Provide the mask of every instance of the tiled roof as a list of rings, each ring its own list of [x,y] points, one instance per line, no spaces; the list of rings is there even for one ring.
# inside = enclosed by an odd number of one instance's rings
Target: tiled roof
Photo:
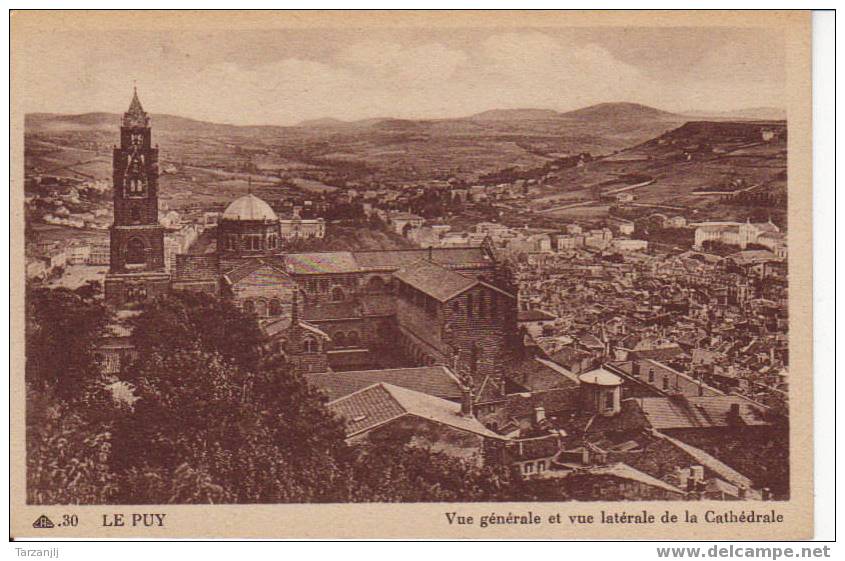
[[[698,463],[702,465],[720,477],[733,484],[739,486],[744,486],[750,489],[754,482],[749,478],[738,472],[720,460],[701,449],[664,434],[657,434],[657,436],[672,444],[694,459]]]
[[[697,397],[701,395],[705,397],[724,395],[724,392],[686,374],[678,371],[660,362],[649,358],[635,360],[639,367],[639,377],[633,375],[633,361],[609,363],[611,369],[622,373],[654,388],[661,393],[677,393]],[[653,381],[649,381],[649,376],[653,372],[654,376]],[[668,387],[664,389],[664,378],[668,383]]]
[[[613,464],[591,467],[584,471],[594,475],[608,475],[639,482],[650,486],[659,488],[680,495],[685,495],[684,491],[652,476],[638,470],[622,462]]]
[[[531,310],[522,310],[518,312],[518,322],[541,321],[547,321],[556,319],[554,315],[550,314],[547,312],[540,310],[533,309]]]
[[[778,261],[782,260],[769,250],[745,250],[727,256],[726,259],[730,259],[739,265],[750,265],[772,261]]]
[[[639,404],[652,427],[658,430],[700,428],[726,427],[731,425],[729,414],[732,405],[739,405],[739,418],[745,425],[756,426],[769,424],[762,418],[763,411],[739,396],[716,396],[698,397],[674,396],[669,398],[657,397],[639,398]]]
[[[283,317],[269,320],[260,323],[260,327],[265,336],[272,337],[283,331],[288,330],[291,326],[291,317]]]
[[[372,251],[360,251],[354,252],[354,257],[363,270],[396,270],[420,260],[430,258],[434,262],[448,268],[459,268],[493,264],[482,247],[467,247],[465,248],[445,248],[415,249]]]
[[[272,263],[269,263],[261,259],[251,259],[227,273],[226,276],[230,283],[235,284],[257,271],[265,267],[273,269],[277,271],[283,275],[287,276],[287,273],[277,265]]]
[[[620,432],[626,432],[639,431],[649,426],[637,399],[626,399],[621,402],[621,409],[619,414],[611,416],[595,415],[585,430],[591,433]]]
[[[570,372],[564,368],[552,362],[537,358],[527,358],[509,366],[508,371],[509,377],[522,386],[531,391],[536,391],[577,385],[577,378]]]
[[[327,407],[345,420],[347,436],[352,436],[374,428],[404,415],[410,415],[490,438],[504,440],[504,438],[487,429],[474,417],[465,417],[460,414],[460,404],[419,392],[384,383],[378,383],[329,403]]]
[[[285,261],[288,272],[299,275],[320,274],[339,274],[360,272],[358,263],[352,253],[347,251],[339,252],[324,252],[289,254],[285,256]]]
[[[334,401],[328,404],[329,409],[344,420],[346,435],[351,436],[380,425],[388,421],[405,415],[407,412],[383,385],[377,384]]]
[[[220,275],[218,258],[216,254],[203,254],[199,255],[183,254],[177,254],[173,275],[173,281],[217,281]]]
[[[460,274],[428,261],[420,260],[396,272],[394,276],[403,282],[442,302],[444,302],[478,284],[478,280]]]
[[[325,392],[330,400],[335,400],[375,384],[383,382],[445,399],[459,399],[461,395],[460,387],[455,377],[446,367],[440,366],[405,368],[339,372],[309,373],[304,375],[309,383]]]

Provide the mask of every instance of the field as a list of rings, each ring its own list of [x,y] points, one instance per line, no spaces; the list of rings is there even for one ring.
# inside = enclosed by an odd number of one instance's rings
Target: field
[[[623,192],[633,194],[634,200],[625,204],[633,209],[680,213],[728,219],[747,214],[747,210],[723,203],[721,195],[697,195],[696,191],[722,190],[726,194],[730,193],[730,185],[739,185],[749,192],[785,195],[787,161],[786,154],[785,125],[781,123],[716,123],[689,123],[668,133],[607,158],[599,158],[582,166],[560,171],[555,181],[531,194],[534,209],[549,215],[567,218],[602,214],[614,196]],[[761,140],[761,130],[776,129],[782,131],[780,137],[766,142]],[[779,206],[772,209],[772,214],[785,215],[785,207]]]
[[[530,191],[528,203],[500,208],[503,217],[530,221],[533,214],[544,222],[602,218],[612,205],[624,204],[630,213],[666,212],[703,218],[719,216],[725,219],[747,216],[751,207],[728,203],[719,195],[701,195],[696,192],[744,189],[755,195],[785,196],[786,181],[786,131],[785,122],[729,121],[697,121],[633,104],[604,104],[565,114],[535,110],[493,111],[461,119],[420,121],[377,119],[348,123],[339,121],[310,123],[295,127],[242,127],[201,122],[167,115],[153,115],[153,135],[161,150],[161,199],[172,209],[221,208],[249,190],[266,199],[318,196],[339,190],[397,186],[416,181],[456,179],[472,184],[491,172],[542,170],[562,155],[592,154],[583,165],[556,170]],[[26,116],[26,173],[106,180],[111,176],[110,148],[116,140],[120,116],[101,113],[72,116],[40,114]],[[785,214],[784,205],[773,205],[769,212],[781,219]],[[775,135],[763,140],[766,130]],[[628,193],[634,200],[620,201]]]

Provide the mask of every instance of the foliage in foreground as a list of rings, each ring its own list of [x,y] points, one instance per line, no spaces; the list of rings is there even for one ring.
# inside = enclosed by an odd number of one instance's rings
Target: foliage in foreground
[[[149,305],[135,321],[134,339],[140,356],[119,381],[101,378],[93,359],[93,344],[106,319],[79,295],[42,293],[33,296],[28,336],[40,347],[71,339],[69,348],[58,351],[64,358],[27,363],[27,489],[29,502],[39,504],[108,504],[343,502],[388,502],[529,500],[537,493],[505,470],[486,468],[427,450],[380,445],[347,446],[341,424],[325,407],[325,397],[280,364],[260,365],[255,354],[259,341],[256,323],[229,304],[202,296],[183,294]],[[109,388],[114,384],[131,384],[134,402],[116,400]],[[50,308],[59,298],[62,320],[48,327],[40,323],[57,317]],[[78,362],[72,371],[61,367],[68,354]],[[85,320],[70,321],[75,309],[86,314]]]

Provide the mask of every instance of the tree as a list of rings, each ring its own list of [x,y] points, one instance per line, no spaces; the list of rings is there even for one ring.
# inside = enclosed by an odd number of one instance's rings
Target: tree
[[[111,501],[117,489],[117,479],[108,466],[111,442],[111,435],[105,428],[89,421],[82,411],[59,399],[51,391],[35,390],[27,383],[26,431],[27,491],[27,502],[31,504],[103,504]]]
[[[100,371],[95,352],[97,340],[102,334],[110,317],[104,307],[91,299],[86,299],[68,289],[28,288],[26,294],[26,362],[25,373],[27,382],[37,390],[53,389],[61,399],[70,399],[78,396],[90,384],[100,380]]]
[[[260,347],[263,335],[254,318],[244,313],[232,303],[206,294],[186,291],[173,293],[167,298],[158,299],[144,309],[138,317],[133,320],[133,343],[141,355],[156,352],[165,353],[194,348],[220,354],[224,358],[244,367],[255,367],[260,359]]]

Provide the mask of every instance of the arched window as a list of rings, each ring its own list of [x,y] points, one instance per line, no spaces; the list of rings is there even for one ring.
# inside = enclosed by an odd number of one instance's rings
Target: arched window
[[[343,347],[347,346],[346,336],[345,336],[344,332],[340,331],[335,333],[333,337],[333,342],[334,340],[335,347]]]
[[[313,354],[318,352],[319,348],[318,344],[316,340],[310,337],[303,340],[303,349],[305,353]]]
[[[260,317],[266,317],[268,314],[267,305],[266,301],[260,299],[256,301],[255,306],[256,315]]]
[[[347,340],[347,344],[352,347],[358,347],[360,344],[360,337],[357,331],[352,331],[348,333]]]
[[[662,387],[664,391],[669,389],[669,385],[670,385],[668,376],[664,376],[662,382]]]
[[[649,383],[653,383],[655,380],[655,373],[653,368],[650,368],[648,374],[648,379]]]
[[[226,239],[227,245],[227,249],[230,250],[235,250],[236,246],[236,236],[232,235],[228,235]]]
[[[345,300],[345,294],[343,290],[339,287],[333,287],[331,294],[331,300],[335,302],[339,302]]]
[[[379,293],[384,292],[385,288],[385,284],[383,280],[378,276],[374,276],[368,281],[367,285],[369,292]]]
[[[251,300],[248,299],[243,302],[243,311],[248,314],[255,314],[255,303]]]
[[[269,309],[269,314],[272,316],[278,316],[282,315],[282,306],[281,302],[278,298],[274,298],[270,300]]]
[[[145,247],[143,241],[137,238],[134,238],[128,241],[126,252],[126,264],[141,264],[145,263]]]

